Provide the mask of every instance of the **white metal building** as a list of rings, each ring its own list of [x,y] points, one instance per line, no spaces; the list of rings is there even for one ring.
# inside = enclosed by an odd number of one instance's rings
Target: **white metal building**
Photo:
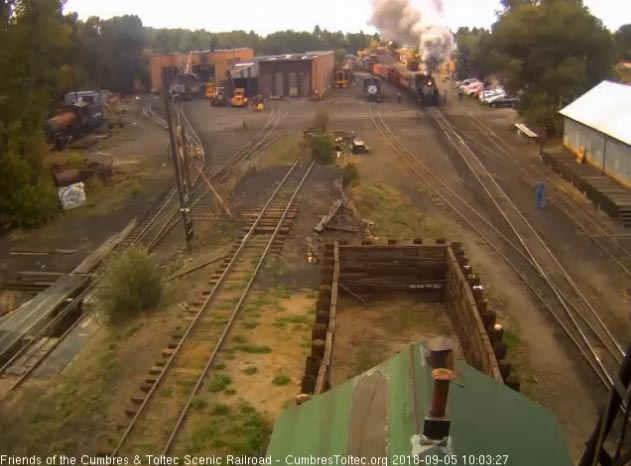
[[[564,145],[579,157],[584,159],[624,185],[631,186],[631,86],[616,83],[608,81],[603,81],[585,94],[561,110],[560,114],[564,117]]]

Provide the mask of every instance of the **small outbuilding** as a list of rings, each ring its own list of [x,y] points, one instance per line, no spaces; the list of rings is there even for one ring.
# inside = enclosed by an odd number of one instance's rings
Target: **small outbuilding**
[[[321,96],[332,87],[335,63],[334,51],[316,51],[297,54],[291,54],[261,57],[257,57],[258,65],[258,78],[259,94],[282,97],[308,97],[317,95]]]
[[[616,83],[609,81],[603,81],[579,98],[561,110],[560,114],[564,117],[564,146],[575,154],[579,160],[588,162],[627,187],[631,187],[631,86]]]

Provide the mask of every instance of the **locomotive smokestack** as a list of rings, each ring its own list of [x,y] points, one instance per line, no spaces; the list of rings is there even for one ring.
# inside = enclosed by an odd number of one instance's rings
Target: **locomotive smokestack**
[[[438,21],[442,14],[443,7],[442,0],[430,0],[423,14],[410,4],[410,0],[373,0],[373,12],[370,22],[384,35],[410,45],[418,43],[420,54],[428,72],[434,71],[436,67],[445,62],[456,48],[452,33]]]

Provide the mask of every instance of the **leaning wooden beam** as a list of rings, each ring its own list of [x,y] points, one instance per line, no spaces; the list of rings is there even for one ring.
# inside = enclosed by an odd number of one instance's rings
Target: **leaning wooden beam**
[[[129,235],[136,225],[136,218],[130,221],[122,231],[110,237],[85,258],[72,272],[72,274],[88,274],[95,270],[108,255]]]
[[[209,179],[204,174],[202,169],[200,167],[199,172],[211,191],[214,195],[218,201],[220,205],[226,214],[233,218],[233,216],[221,197],[214,188]]]
[[[366,301],[365,299],[356,293],[351,290],[346,286],[340,283],[339,285],[338,283],[339,288],[340,288],[345,291],[353,297],[362,303],[365,303]]]
[[[325,227],[336,214],[340,208],[343,204],[342,199],[336,199],[333,203],[329,211],[320,221],[313,229],[315,231],[319,233],[322,232]]]
[[[10,252],[10,255],[40,255],[61,254],[73,254],[79,251],[76,249],[58,249],[36,250],[32,250],[29,249],[25,250],[14,250]]]
[[[342,231],[342,232],[355,233],[360,232],[361,230],[357,228],[345,227],[333,225],[325,225],[325,228],[329,230]]]
[[[186,270],[179,272],[167,278],[167,281],[171,281],[203,268],[208,266],[221,260],[227,257],[227,254],[222,256],[218,257],[209,261],[204,262]]]

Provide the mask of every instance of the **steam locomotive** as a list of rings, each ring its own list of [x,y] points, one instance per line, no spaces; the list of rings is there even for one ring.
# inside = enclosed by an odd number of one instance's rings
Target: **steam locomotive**
[[[420,73],[414,73],[410,82],[409,90],[419,105],[426,106],[438,106],[440,103],[440,93],[433,76]]]
[[[434,78],[431,74],[427,74],[420,72],[414,72],[408,69],[398,66],[388,66],[378,63],[372,63],[369,68],[370,72],[382,78],[389,83],[398,88],[410,94],[419,105],[424,106],[438,106],[440,103],[440,92]]]
[[[366,100],[376,102],[382,101],[381,79],[374,77],[368,77],[363,79],[364,96]]]
[[[47,120],[46,125],[46,131],[49,141],[59,150],[63,149],[68,142],[73,139],[77,139],[100,126],[105,121],[103,95],[97,91],[85,91],[81,93],[69,93],[65,99],[66,103],[58,108],[54,116]],[[77,94],[79,94],[77,101]]]

